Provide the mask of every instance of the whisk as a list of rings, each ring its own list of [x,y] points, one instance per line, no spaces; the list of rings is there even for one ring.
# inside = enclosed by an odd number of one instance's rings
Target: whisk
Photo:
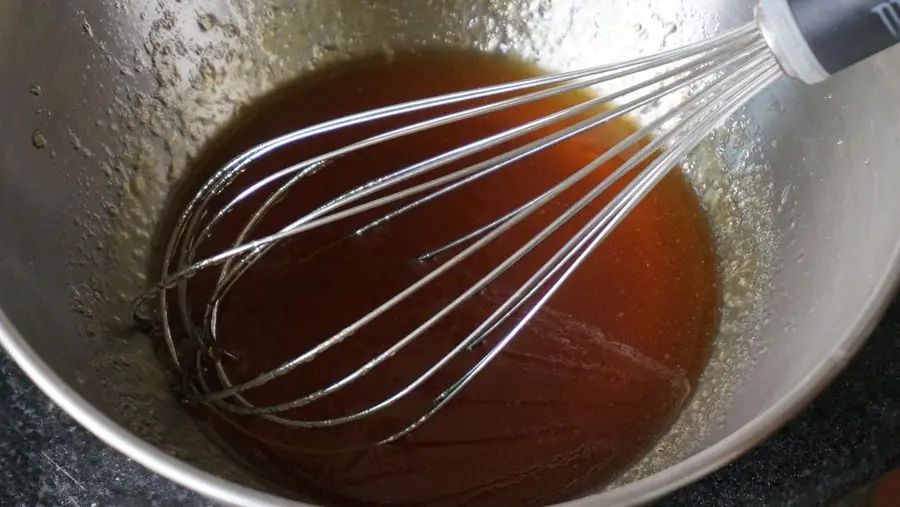
[[[161,281],[134,302],[134,318],[142,321],[147,302],[155,299],[161,331],[175,367],[190,374],[191,399],[237,414],[258,416],[277,424],[302,428],[332,427],[360,420],[387,408],[420,387],[457,356],[470,350],[506,323],[503,333],[468,371],[431,401],[416,421],[376,442],[381,445],[404,437],[432,417],[498,356],[590,255],[678,162],[718,125],[784,73],[810,85],[895,43],[900,29],[900,1],[761,0],[756,21],[695,44],[628,61],[432,97],[350,115],[290,133],[255,146],[215,172],[181,212],[163,255]],[[430,258],[448,252],[453,254],[415,282],[315,347],[248,381],[234,382],[228,375],[216,336],[221,304],[236,282],[280,241],[377,209],[381,216],[356,230],[357,235],[366,234],[382,225],[500,169],[620,117],[663,102],[670,103],[655,118],[599,157],[513,210],[425,255]],[[353,372],[325,388],[274,405],[256,406],[244,395],[316,359],[453,268],[617,156],[634,153],[625,162],[515,251],[420,325]],[[351,189],[268,235],[251,240],[256,227],[283,195],[340,156],[422,131],[516,107],[589,87],[599,87],[615,91],[457,147]],[[285,413],[332,395],[374,370],[489,285],[628,174],[628,183],[468,334],[461,336],[456,346],[402,389],[362,410],[330,419],[302,420]],[[253,163],[287,146],[327,133],[391,117],[479,100],[477,105],[398,127],[284,168],[244,187],[220,209],[210,204]],[[199,248],[231,212],[248,202],[251,196],[262,199],[228,249],[198,260]],[[215,270],[216,283],[201,315],[194,315],[188,302],[187,280],[204,270]],[[551,132],[461,169],[436,171],[470,156],[547,129]],[[194,366],[182,363],[173,338],[172,319],[177,317],[198,348]],[[199,371],[201,361],[212,361],[220,386],[213,389]],[[615,105],[598,113],[598,105]]]

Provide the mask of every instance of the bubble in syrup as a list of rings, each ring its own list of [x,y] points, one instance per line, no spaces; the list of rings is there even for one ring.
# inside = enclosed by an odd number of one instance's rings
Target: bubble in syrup
[[[33,146],[37,149],[44,149],[48,145],[48,141],[44,136],[39,130],[35,130],[32,134],[31,138],[31,142]]]

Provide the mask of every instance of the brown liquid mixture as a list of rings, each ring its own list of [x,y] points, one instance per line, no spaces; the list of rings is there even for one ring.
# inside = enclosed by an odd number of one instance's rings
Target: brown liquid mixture
[[[704,367],[717,324],[716,260],[709,225],[689,185],[676,172],[667,177],[596,251],[512,344],[434,418],[402,440],[380,447],[366,446],[406,426],[429,409],[433,399],[485,355],[510,326],[497,330],[485,342],[451,362],[439,374],[392,407],[361,421],[328,429],[299,429],[210,409],[201,414],[224,445],[270,482],[325,503],[345,505],[537,505],[563,500],[615,478],[653,444],[677,417]],[[628,122],[618,121],[553,147],[428,204],[362,236],[340,240],[379,213],[325,227],[281,243],[243,277],[223,303],[218,344],[237,358],[224,365],[234,382],[247,380],[296,356],[328,338],[459,252],[459,248],[422,263],[415,258],[511,211],[591,161],[634,130]],[[173,200],[174,215],[211,172],[251,146],[294,129],[362,110],[436,94],[539,75],[537,68],[505,57],[447,50],[392,54],[335,66],[286,87],[244,112],[238,122],[216,142]],[[621,158],[610,163],[452,271],[319,358],[245,396],[260,405],[285,402],[316,391],[353,371],[401,338],[489,271],[623,162]],[[394,394],[464,338],[609,200],[609,192],[509,271],[405,349],[346,390],[280,416],[321,420],[350,414]],[[276,230],[359,183],[589,98],[582,92],[459,123],[345,156],[310,177],[278,203],[254,237]],[[234,188],[238,189],[276,170],[372,134],[436,114],[432,112],[351,128],[279,151],[252,166]],[[212,236],[199,257],[206,257],[229,243],[260,200],[236,211]],[[197,276],[190,285],[195,312],[202,313],[216,270]],[[220,206],[237,191],[230,190],[212,206]],[[462,161],[468,164],[486,158],[481,155]]]

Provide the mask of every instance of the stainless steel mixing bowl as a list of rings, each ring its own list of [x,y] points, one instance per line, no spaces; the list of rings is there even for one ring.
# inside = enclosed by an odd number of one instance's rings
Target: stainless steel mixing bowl
[[[0,4],[0,303],[0,342],[49,397],[103,440],[156,472],[221,502],[241,506],[296,504],[254,480],[215,447],[179,408],[147,339],[128,330],[128,303],[143,285],[150,236],[167,193],[201,145],[242,104],[306,70],[356,54],[421,44],[444,44],[515,53],[552,69],[567,69],[637,55],[697,39],[752,18],[752,1],[690,0],[271,0],[257,2],[182,0],[6,0]],[[893,98],[900,82],[900,52],[889,51],[818,86],[807,87],[785,79],[770,88],[698,149],[686,170],[708,210],[718,237],[723,285],[723,321],[711,363],[690,406],[657,448],[614,486],[575,501],[572,505],[629,505],[656,498],[725,464],[766,436],[804,405],[850,359],[890,296],[897,276],[900,217],[900,173],[895,167],[900,150],[900,104]]]

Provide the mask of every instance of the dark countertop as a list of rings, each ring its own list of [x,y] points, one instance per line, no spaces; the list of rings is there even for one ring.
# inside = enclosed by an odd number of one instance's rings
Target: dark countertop
[[[900,297],[894,301],[876,331],[845,372],[797,418],[763,444],[726,468],[658,503],[658,507],[753,506],[810,506],[829,505],[900,464]],[[47,399],[5,354],[0,354],[0,506],[47,507],[104,507],[111,506],[158,507],[207,506],[212,504],[141,467],[92,436]]]

